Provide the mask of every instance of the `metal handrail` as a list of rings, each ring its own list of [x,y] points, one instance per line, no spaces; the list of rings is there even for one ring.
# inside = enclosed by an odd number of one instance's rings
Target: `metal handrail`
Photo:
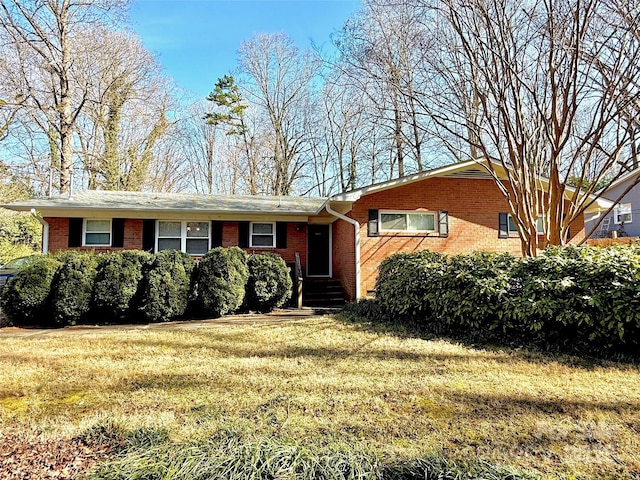
[[[303,277],[302,270],[300,256],[299,252],[295,252],[295,272],[296,278],[301,281]]]
[[[300,309],[302,308],[302,294],[303,280],[303,276],[300,257],[299,252],[295,252],[295,274],[297,286],[297,308]]]

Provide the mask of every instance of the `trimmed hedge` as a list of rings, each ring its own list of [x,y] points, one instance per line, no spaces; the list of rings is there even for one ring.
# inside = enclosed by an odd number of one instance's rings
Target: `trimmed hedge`
[[[140,288],[140,299],[137,308],[139,313],[149,322],[165,321],[184,315],[187,308],[191,287],[191,279],[195,264],[193,258],[188,254],[173,250],[166,250],[158,253],[144,270],[142,284]]]
[[[60,326],[77,324],[87,321],[90,313],[93,289],[98,265],[99,257],[92,253],[73,251],[67,251],[55,256],[61,263],[51,285],[51,313],[54,323]]]
[[[238,247],[226,248],[218,247],[208,252],[197,266],[190,255],[176,251],[163,251],[154,255],[139,251],[126,251],[101,254],[71,250],[43,257],[15,276],[4,289],[0,302],[8,318],[8,323],[23,326],[38,326],[57,327],[87,322],[104,323],[117,323],[142,321],[157,322],[192,314],[216,317],[234,312],[243,306],[264,312],[283,305],[290,298],[292,285],[289,269],[282,258],[271,253],[249,256]]]
[[[101,256],[97,269],[93,291],[93,303],[99,320],[109,322],[121,322],[127,320],[131,320],[136,309],[138,289],[143,276],[143,270],[151,261],[154,255],[141,251],[122,251]]]
[[[379,307],[365,309],[378,318],[382,316],[415,324],[426,330],[475,333],[481,335],[491,332],[508,340],[515,340],[547,346],[552,345],[572,349],[582,347],[622,351],[631,351],[640,344],[640,247],[619,246],[604,248],[567,246],[548,249],[541,257],[516,260],[507,254],[479,253],[449,257],[426,251],[409,254],[395,254],[381,263],[376,288],[376,297]]]
[[[605,347],[640,344],[640,250],[636,247],[617,247],[608,248],[574,247],[548,249],[542,257],[521,260],[511,272],[510,285],[501,322],[506,330],[524,328],[543,341],[577,342]]]
[[[281,256],[270,253],[256,254],[250,255],[247,261],[248,273],[248,280],[246,286],[246,297],[245,302],[249,309],[261,312],[268,312],[283,305],[291,298],[292,288],[292,281],[290,271],[284,260]]]
[[[433,318],[433,297],[437,298],[439,294],[438,287],[439,283],[438,278],[445,276],[445,267],[446,257],[438,253],[425,250],[409,254],[405,253],[397,253],[385,259],[379,266],[379,272],[376,282],[376,297],[392,315],[412,319]],[[426,275],[432,276],[428,279]]]
[[[247,254],[238,247],[225,248],[217,247],[208,252],[200,261],[196,269],[195,277],[196,289],[196,310],[199,315],[217,317],[237,311],[243,303],[245,295],[245,287],[248,279]]]
[[[56,273],[62,264],[51,256],[44,256],[38,258],[23,268],[13,277],[4,286],[0,300],[0,305],[12,324],[19,326],[38,326],[49,327],[58,326],[49,313],[51,286]]]

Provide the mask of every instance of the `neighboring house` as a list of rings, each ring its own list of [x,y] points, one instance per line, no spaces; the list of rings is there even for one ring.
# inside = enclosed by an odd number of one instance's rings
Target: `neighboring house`
[[[443,167],[326,198],[224,196],[185,194],[95,191],[78,192],[72,195],[18,202],[5,206],[13,210],[38,212],[44,226],[43,250],[52,252],[70,248],[103,251],[121,249],[142,249],[154,252],[173,247],[197,256],[216,246],[239,246],[250,252],[275,252],[292,264],[298,253],[305,276],[311,278],[332,278],[339,281],[348,300],[363,297],[374,288],[378,265],[383,259],[396,252],[428,249],[449,254],[466,253],[479,250],[520,253],[520,241],[510,218],[507,201],[483,167],[475,162],[469,161]],[[584,236],[584,222],[578,218],[571,226],[571,241],[581,241]],[[586,214],[595,215],[600,207],[595,203]]]
[[[617,202],[615,207],[604,217],[596,229],[591,235],[591,238],[610,238],[615,230],[617,237],[640,237],[640,183],[638,183],[638,177],[640,174],[640,169],[635,169],[622,176],[614,182],[605,190],[600,194],[605,198],[613,202]],[[587,234],[592,230],[594,225],[600,220],[600,216],[596,214],[595,216],[586,218],[585,226]]]

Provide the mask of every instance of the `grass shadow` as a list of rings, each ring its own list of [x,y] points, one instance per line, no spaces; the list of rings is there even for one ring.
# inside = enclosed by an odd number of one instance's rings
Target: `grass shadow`
[[[460,329],[445,328],[434,323],[430,325],[426,323],[419,325],[401,321],[395,321],[379,318],[373,319],[344,310],[333,315],[337,320],[349,324],[362,331],[395,336],[399,338],[431,340],[441,340],[462,345],[469,348],[486,350],[492,352],[507,353],[513,357],[535,363],[546,364],[553,362],[569,367],[591,371],[597,368],[612,368],[636,370],[640,369],[640,351],[636,356],[606,352],[589,351],[582,348],[568,346],[562,349],[558,346],[532,343],[525,338],[518,339],[506,338],[498,332],[485,331],[477,332]]]

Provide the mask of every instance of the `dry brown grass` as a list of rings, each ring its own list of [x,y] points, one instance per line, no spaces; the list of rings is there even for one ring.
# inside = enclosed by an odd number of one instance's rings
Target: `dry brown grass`
[[[108,418],[128,428],[165,427],[175,441],[203,437],[223,427],[261,435],[270,434],[317,441],[338,439],[364,443],[386,455],[405,458],[438,452],[450,457],[475,457],[549,474],[584,477],[640,475],[640,369],[636,366],[611,363],[593,364],[568,357],[555,357],[511,351],[479,350],[446,342],[397,337],[322,317],[271,324],[177,324],[161,329],[132,328],[61,331],[18,337],[0,333],[0,431],[67,439]]]

